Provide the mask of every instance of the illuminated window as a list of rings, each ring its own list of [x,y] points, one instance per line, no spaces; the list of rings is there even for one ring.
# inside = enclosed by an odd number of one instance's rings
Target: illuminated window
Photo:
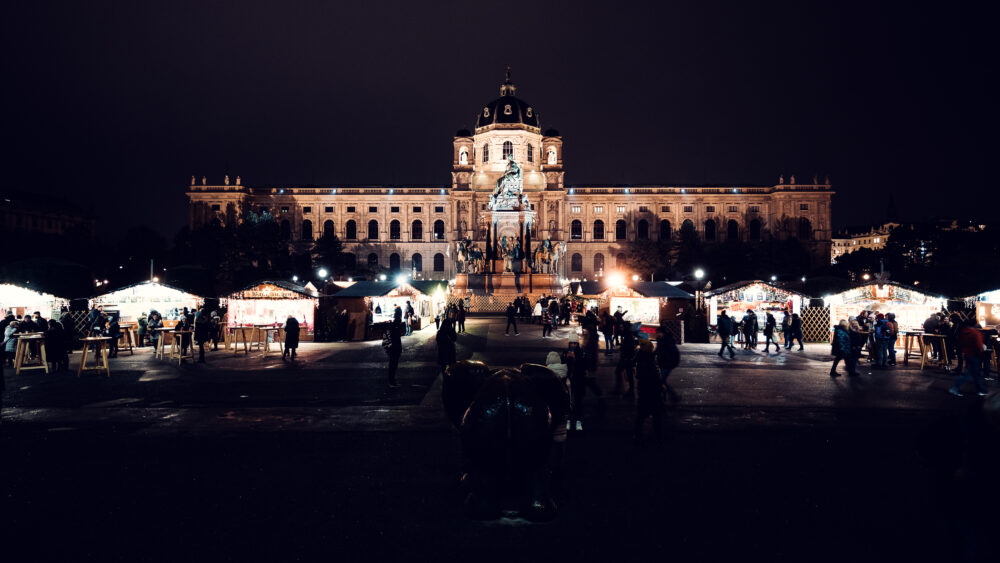
[[[603,206],[595,206],[594,209],[594,213],[603,213]]]
[[[287,206],[283,206],[280,208],[280,212],[283,213],[288,213],[289,211],[289,207]]]
[[[571,212],[574,213],[581,213],[582,209],[582,207],[578,205],[575,205],[571,207]]]
[[[625,213],[626,208],[624,207],[626,206],[617,206],[616,211],[617,209],[617,213]]]
[[[482,151],[483,157],[483,161],[484,163],[489,162],[489,148],[488,144],[484,144],[483,147]]]
[[[738,212],[738,206],[730,206],[729,205],[728,210],[730,213],[734,213]]]
[[[527,161],[529,162],[533,162],[533,145],[529,144],[528,144],[526,148],[527,153]],[[529,110],[530,112],[530,107]]]
[[[547,158],[548,164],[553,165],[557,164],[557,155],[556,150],[553,146],[548,149],[548,154]]]
[[[513,146],[511,141],[505,141],[502,145],[502,159],[506,160],[513,155]]]
[[[459,165],[468,165],[468,149],[464,147],[459,150]]]

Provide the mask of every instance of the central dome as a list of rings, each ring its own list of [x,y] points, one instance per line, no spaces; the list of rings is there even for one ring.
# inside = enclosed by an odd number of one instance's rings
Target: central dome
[[[510,71],[508,67],[505,81],[501,85],[500,91],[501,97],[494,100],[485,105],[479,112],[476,127],[477,129],[499,124],[519,124],[535,129],[539,128],[538,114],[531,105],[515,96],[516,88],[510,79]]]

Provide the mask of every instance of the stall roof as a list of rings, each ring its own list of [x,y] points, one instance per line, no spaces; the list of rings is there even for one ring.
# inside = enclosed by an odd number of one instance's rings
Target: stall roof
[[[869,281],[857,284],[853,286],[849,289],[844,291],[832,294],[834,296],[841,295],[858,289],[863,287],[875,285],[887,285],[897,287],[929,298],[938,299],[947,299],[947,297],[940,294],[934,293],[924,289],[909,285],[893,281],[887,280],[880,283],[874,280],[869,280]]]
[[[412,280],[407,283],[425,295],[432,295],[439,289],[443,292],[447,291],[448,287],[448,283],[446,281],[438,280]]]
[[[656,297],[672,299],[693,299],[694,296],[665,281],[659,282],[634,282],[628,285],[635,291],[647,297]]]
[[[320,295],[318,291],[284,280],[275,280],[265,279],[253,283],[232,294],[234,294],[244,291],[251,290],[261,285],[273,285],[282,289],[294,292],[307,297],[318,298]]]
[[[202,297],[194,293],[188,291],[184,289],[160,282],[144,281],[123,286],[98,294],[91,296],[92,299],[108,295],[140,286],[152,286],[154,285],[163,287],[170,290],[195,296],[196,297]]]
[[[348,287],[340,291],[336,295],[337,298],[350,297],[380,297],[385,295],[400,285],[395,281],[386,280],[388,281],[359,281]]]
[[[761,280],[747,280],[719,287],[715,289],[705,292],[705,296],[710,297],[756,284],[760,284],[769,286],[777,290],[804,297],[809,297],[802,293],[782,286],[772,282]]]
[[[606,288],[603,282],[597,281],[581,281],[579,282],[570,282],[570,287],[571,295],[597,295],[603,292]]]

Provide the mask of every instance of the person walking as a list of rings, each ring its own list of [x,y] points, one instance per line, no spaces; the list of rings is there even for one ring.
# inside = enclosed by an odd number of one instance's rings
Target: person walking
[[[733,329],[733,321],[728,315],[726,311],[722,311],[717,320],[717,329],[721,342],[721,346],[717,356],[722,357],[724,352],[728,350],[731,359],[735,357],[734,349],[731,340]]]
[[[459,300],[459,302],[456,316],[458,329],[457,332],[462,333],[466,332],[465,324],[466,316],[467,309],[463,300]]]
[[[636,342],[632,330],[628,327],[626,322],[623,321],[620,327],[622,333],[619,360],[615,370],[615,392],[623,397],[628,397],[633,395],[634,391],[634,378],[636,355]],[[622,393],[622,386],[627,383],[627,389]]]
[[[791,344],[792,346],[797,339],[799,346],[799,351],[804,351],[803,338],[803,330],[801,317],[796,313],[792,313],[791,327],[790,328],[792,333]]]
[[[291,360],[295,361],[300,337],[300,323],[294,316],[289,315],[284,326],[285,338],[285,345],[283,353],[283,359],[290,355]]]
[[[649,340],[644,340],[639,344],[639,348],[636,354],[636,384],[637,388],[636,415],[633,436],[633,442],[637,446],[640,442],[642,426],[647,417],[652,417],[653,430],[655,438],[659,442],[662,437],[663,385],[653,350],[653,345]]]
[[[211,321],[204,308],[198,310],[195,315],[194,330],[194,342],[198,345],[199,355],[198,363],[205,363],[205,344],[211,340]]]
[[[849,324],[847,320],[841,320],[834,329],[831,345],[831,352],[834,358],[830,373],[831,378],[839,377],[839,373],[837,373],[837,368],[840,362],[844,361],[848,376],[856,376],[856,357],[853,352],[851,338],[849,331]]]
[[[786,309],[784,312],[782,323],[782,334],[784,341],[784,347],[786,350],[790,350],[792,345],[791,341],[792,337],[792,331],[791,326],[792,320],[791,316]]]
[[[415,312],[409,300],[407,300],[406,305],[404,310],[405,324],[406,336],[412,335],[412,324],[415,316]]]
[[[965,326],[959,331],[957,345],[959,353],[964,357],[965,370],[955,381],[949,392],[956,397],[962,397],[961,387],[970,381],[974,381],[976,385],[978,394],[981,398],[987,395],[987,388],[983,376],[984,342],[982,334],[975,319],[971,318],[965,322]]]
[[[664,390],[672,403],[676,403],[679,398],[677,394],[669,384],[668,378],[672,370],[676,368],[680,362],[680,354],[674,338],[665,322],[661,322],[657,331],[656,338],[656,358],[661,382]]]
[[[507,324],[505,330],[505,336],[509,336],[509,331],[512,325],[515,332],[515,336],[519,335],[517,324],[517,316],[516,309],[513,303],[510,303],[507,308],[506,311]]]
[[[780,347],[777,340],[774,337],[774,333],[776,329],[776,320],[770,312],[766,312],[765,325],[763,331],[765,338],[765,354],[769,353],[771,343],[773,343],[775,347],[776,353],[780,353]]]
[[[605,346],[605,354],[610,355],[614,353],[614,321],[607,311],[603,311],[600,316],[599,321],[599,329],[604,338]]]
[[[449,365],[456,363],[456,348],[457,334],[455,330],[455,312],[449,311],[448,315],[442,322],[441,326],[436,334],[436,340],[438,348],[438,364],[442,376]]]
[[[535,302],[535,304],[532,310],[532,322],[540,322],[541,320],[543,308],[540,300]]]
[[[542,337],[547,338],[551,336],[553,328],[552,316],[547,308],[543,308],[541,316],[542,332]]]
[[[397,382],[396,377],[399,361],[402,352],[401,335],[403,329],[401,321],[391,321],[383,337],[382,345],[388,356],[388,386],[393,389],[401,387]]]

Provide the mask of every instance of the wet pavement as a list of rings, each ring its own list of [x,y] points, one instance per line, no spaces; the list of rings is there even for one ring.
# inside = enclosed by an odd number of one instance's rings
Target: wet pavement
[[[433,328],[405,337],[397,390],[385,385],[385,356],[379,342],[303,344],[297,361],[209,351],[207,364],[168,365],[143,348],[112,361],[112,378],[76,373],[6,375],[7,391],[1,429],[4,536],[28,542],[42,559],[300,559],[532,558],[626,558],[647,553],[691,559],[852,560],[898,559],[947,561],[971,552],[994,521],[987,518],[956,527],[949,469],[961,456],[954,448],[978,399],[948,396],[951,374],[913,366],[831,379],[827,343],[779,354],[737,350],[736,360],[718,358],[718,345],[682,345],[682,364],[670,377],[682,400],[670,408],[665,443],[631,446],[631,403],[608,396],[604,410],[589,395],[583,433],[571,433],[567,451],[567,480],[558,483],[559,518],[536,526],[514,518],[484,524],[463,519],[455,480],[462,464],[457,438],[441,411]],[[548,350],[564,350],[571,328],[559,328],[552,339],[541,339],[539,326],[522,325],[520,336],[504,336],[504,321],[472,318],[459,339],[459,359],[478,359],[496,368],[543,361]],[[610,391],[615,355],[603,358],[598,383]],[[995,479],[976,492],[986,500],[996,497]]]

